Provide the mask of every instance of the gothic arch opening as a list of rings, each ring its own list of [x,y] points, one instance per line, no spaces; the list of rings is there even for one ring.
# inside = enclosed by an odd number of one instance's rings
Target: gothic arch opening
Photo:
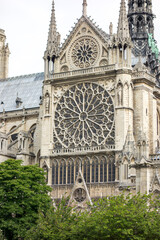
[[[152,21],[151,17],[147,17],[147,18],[148,32],[151,33],[152,33],[153,24]]]
[[[133,29],[133,19],[132,16],[129,20],[129,28],[130,34],[132,37]]]
[[[142,7],[142,0],[138,0],[138,7]]]
[[[29,133],[30,133],[31,140],[33,143],[34,139],[34,136],[36,128],[36,124],[34,124],[30,127]]]
[[[18,138],[18,133],[16,132],[17,126],[13,126],[10,130],[9,132],[10,138],[10,142],[13,142],[17,140]]]
[[[92,183],[104,183],[111,182],[115,181],[115,160],[114,155],[109,155],[107,156],[103,155],[98,157],[99,156],[84,157],[81,159],[78,158],[74,159],[71,158],[67,159],[58,159],[53,161],[52,166],[52,183],[53,185],[74,184],[77,177],[78,171],[79,171],[80,163],[79,161],[82,161],[82,172],[84,179],[87,184]]]
[[[3,150],[4,140],[2,138],[1,145],[1,150]]]
[[[139,33],[143,31],[143,27],[144,23],[143,25],[144,21],[144,20],[142,16],[138,16],[137,19],[137,32]]]

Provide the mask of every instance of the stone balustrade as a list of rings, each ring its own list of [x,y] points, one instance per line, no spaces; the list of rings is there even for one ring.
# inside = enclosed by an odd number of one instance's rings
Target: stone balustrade
[[[96,74],[100,74],[104,72],[118,70],[118,69],[127,68],[131,69],[131,66],[127,64],[113,64],[111,65],[110,65],[98,67],[89,68],[85,69],[69,71],[68,72],[56,73],[55,74],[51,73],[49,74],[48,79],[52,79],[56,80],[54,79],[67,78],[73,76],[79,76],[91,74],[91,73]]]
[[[94,152],[98,152],[111,151],[115,150],[115,145],[107,145],[105,146],[100,146],[84,147],[73,148],[63,149],[65,148],[61,149],[57,149],[53,150],[52,154],[55,155],[64,155],[74,153],[83,153]]]

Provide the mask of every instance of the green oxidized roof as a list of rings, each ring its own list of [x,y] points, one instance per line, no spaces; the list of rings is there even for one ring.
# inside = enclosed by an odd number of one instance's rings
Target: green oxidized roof
[[[152,34],[148,34],[148,42],[150,49],[151,47],[152,53],[155,53],[156,57],[156,59],[159,59],[159,50],[157,46],[156,42],[152,36]]]

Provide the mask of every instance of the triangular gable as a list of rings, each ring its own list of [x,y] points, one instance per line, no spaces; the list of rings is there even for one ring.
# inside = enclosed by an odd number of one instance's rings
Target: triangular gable
[[[160,193],[160,176],[157,170],[156,171],[156,172],[150,187],[150,192],[159,193]]]
[[[82,16],[75,25],[71,32],[70,33],[65,41],[62,45],[61,50],[60,48],[60,53],[64,52],[63,51],[71,41],[72,39],[72,38],[77,31],[79,29],[83,22],[86,22],[89,26],[95,33],[95,34],[99,36],[99,38],[104,42],[105,40],[105,42],[109,39],[109,35],[106,33],[92,22],[94,21],[92,20],[88,17]]]
[[[88,203],[92,205],[92,203],[86,184],[83,175],[81,171],[81,169],[79,169],[78,175],[75,182],[74,186],[72,190],[71,196],[69,201],[69,205],[70,205],[76,208],[77,209],[83,209],[88,207]]]

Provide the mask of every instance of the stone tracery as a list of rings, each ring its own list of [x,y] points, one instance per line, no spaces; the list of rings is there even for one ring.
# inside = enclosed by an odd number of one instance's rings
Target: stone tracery
[[[56,107],[55,116],[55,134],[54,138],[55,148],[74,148],[79,147],[104,146],[108,144],[114,144],[114,107],[112,99],[108,92],[102,87],[94,83],[82,83],[73,86],[66,91],[60,99]]]
[[[98,45],[95,40],[89,37],[87,37],[76,41],[71,51],[71,57],[73,62],[76,67],[85,68],[89,67],[93,65],[97,59],[98,53]]]
[[[115,157],[113,153],[112,154],[95,156],[83,157],[69,157],[64,158],[54,159],[52,163],[52,185],[74,184],[78,174],[80,165],[81,165],[82,169],[82,173],[84,177],[84,179],[87,184],[92,183],[101,183],[114,182],[115,180]]]

